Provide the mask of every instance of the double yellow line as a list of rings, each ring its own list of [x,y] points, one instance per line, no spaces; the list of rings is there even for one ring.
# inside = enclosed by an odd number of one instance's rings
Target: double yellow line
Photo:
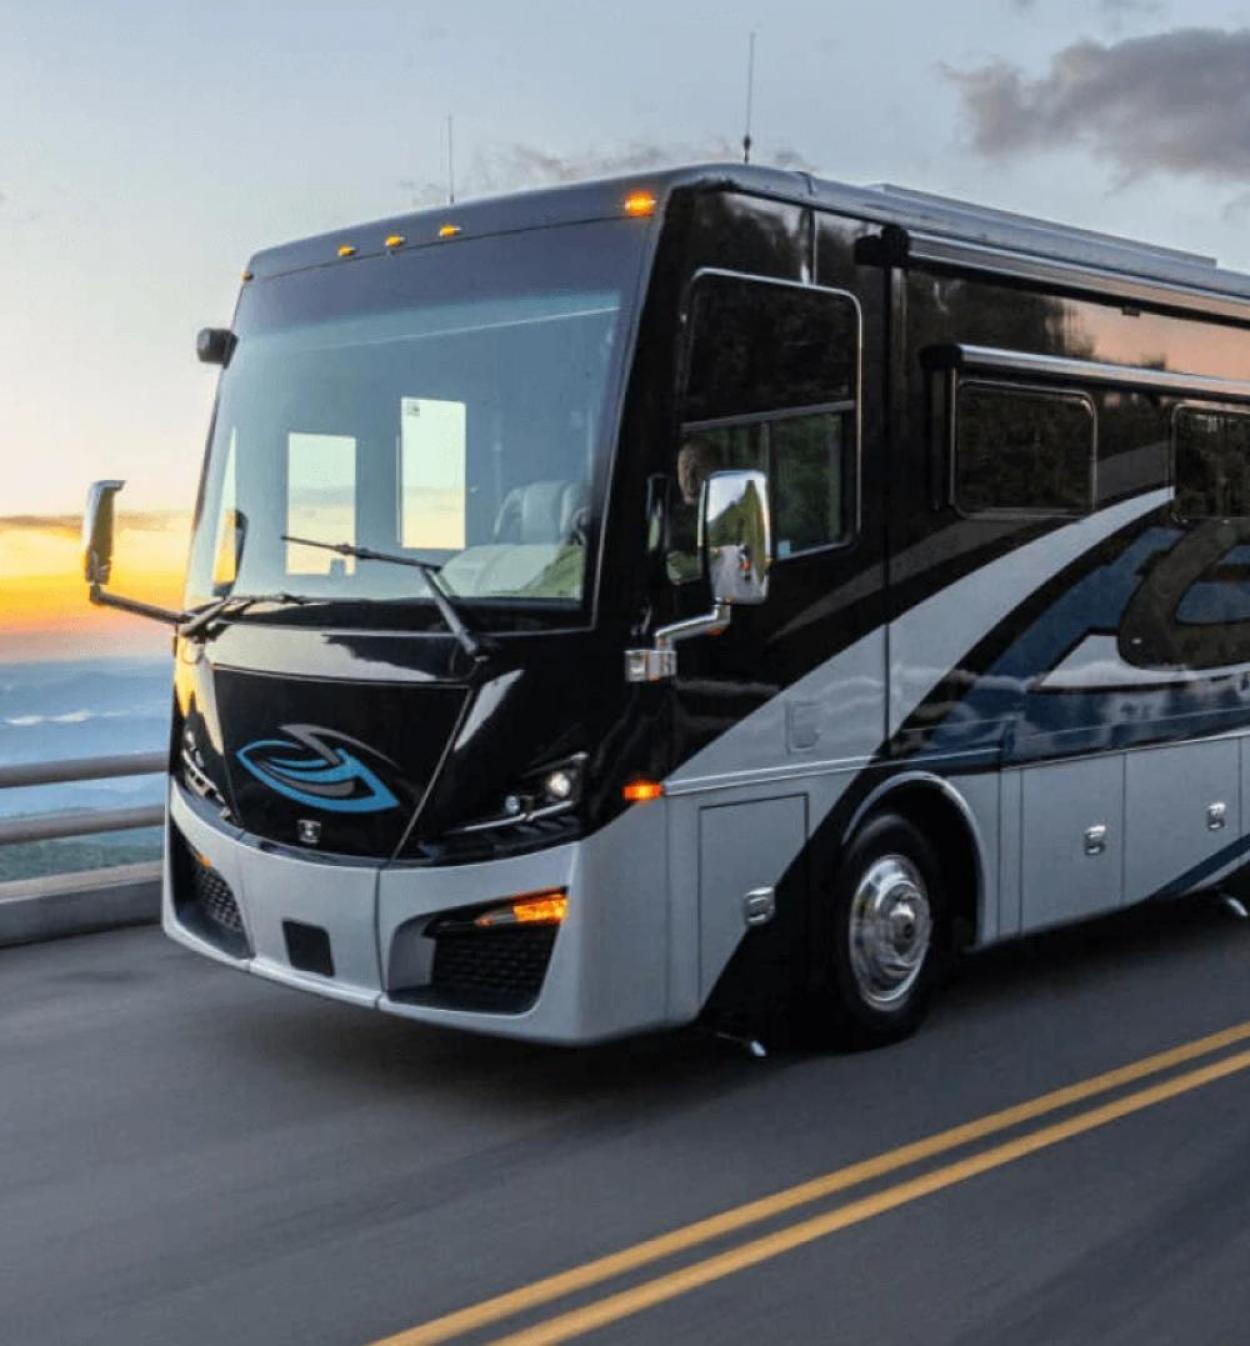
[[[371,1346],[432,1346],[474,1332],[840,1192],[1221,1051],[1250,1039],[1250,1023],[1244,1023],[1049,1093],[722,1212],[375,1342]],[[1223,1078],[1250,1069],[1250,1051],[1243,1051],[1159,1082],[800,1221],[499,1338],[493,1346],[554,1346],[898,1207]]]

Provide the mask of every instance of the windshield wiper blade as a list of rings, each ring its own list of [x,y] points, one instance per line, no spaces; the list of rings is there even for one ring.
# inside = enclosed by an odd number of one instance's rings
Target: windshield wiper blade
[[[239,615],[248,608],[259,603],[280,603],[302,605],[312,600],[285,591],[267,594],[249,595],[231,594],[190,612],[189,619],[179,627],[179,634],[184,637],[191,637],[200,633],[219,617]]]
[[[467,655],[476,660],[484,659],[486,653],[481,640],[465,623],[458,610],[450,593],[441,580],[438,564],[348,543],[331,543],[283,534],[281,540],[333,552],[339,555],[367,561],[380,561],[414,568],[422,574],[440,615]]]

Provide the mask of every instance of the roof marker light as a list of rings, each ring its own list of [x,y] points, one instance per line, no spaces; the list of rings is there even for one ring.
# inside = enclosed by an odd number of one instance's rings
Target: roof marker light
[[[461,226],[450,223],[446,223],[439,228],[438,235],[441,238],[451,238],[461,233]]]
[[[649,191],[639,190],[627,195],[622,204],[622,209],[626,215],[639,218],[651,216],[655,212],[657,205],[657,200],[654,194]]]
[[[385,246],[389,249],[395,249],[403,246],[406,241],[405,236],[398,234],[391,234],[385,240]]]
[[[251,281],[254,277],[254,273],[249,269],[245,269],[241,274],[241,281],[246,282]]]
[[[347,258],[355,255],[356,251],[355,245],[347,244],[341,244],[337,250],[337,255],[341,258]]]
[[[662,797],[665,793],[665,786],[660,782],[647,779],[636,779],[625,784],[622,791],[623,797],[627,802],[649,802]]]

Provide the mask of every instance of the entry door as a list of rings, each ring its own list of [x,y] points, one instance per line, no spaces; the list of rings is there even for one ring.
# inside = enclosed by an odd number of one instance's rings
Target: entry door
[[[677,690],[685,722],[687,770],[742,778],[799,760],[834,764],[877,752],[884,733],[884,667],[876,417],[864,413],[880,395],[865,387],[865,368],[879,370],[880,324],[867,322],[861,298],[849,288],[803,284],[709,269],[697,273],[690,288],[679,425],[671,483],[666,567],[674,616],[689,617],[711,609],[711,594],[699,551],[698,514],[701,485],[715,471],[752,467],[768,474],[774,554],[768,599],[760,606],[735,608],[727,633],[681,644]]]
[[[671,479],[666,560],[668,620],[709,612],[713,600],[699,555],[698,513],[701,485],[712,471],[757,468],[768,474],[774,545],[769,597],[760,606],[735,608],[727,632],[680,643],[674,695],[678,756],[670,799],[678,907],[689,875],[697,874],[698,986],[706,998],[742,941],[766,938],[748,920],[748,894],[775,886],[775,932],[806,919],[805,865],[794,863],[841,787],[882,744],[885,720],[885,651],[881,560],[880,469],[881,272],[863,275],[863,292],[849,284],[812,285],[710,269],[696,274],[690,287],[679,379],[681,394]]]

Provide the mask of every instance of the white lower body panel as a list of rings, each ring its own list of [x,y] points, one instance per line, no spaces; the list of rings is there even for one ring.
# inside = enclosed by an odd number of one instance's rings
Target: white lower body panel
[[[691,995],[676,993],[671,970],[674,922],[697,922],[697,911],[668,901],[666,807],[662,801],[635,807],[586,840],[503,860],[454,866],[384,866],[299,856],[207,821],[171,785],[169,819],[231,887],[254,955],[231,958],[180,921],[173,899],[173,877],[167,856],[162,921],[168,935],[206,956],[292,987],[427,1023],[554,1043],[587,1043],[688,1021],[698,1010]],[[520,1013],[498,1013],[419,1003],[400,994],[427,970],[434,944],[423,932],[436,917],[465,908],[551,888],[566,888],[569,902],[537,1000]],[[335,975],[323,976],[291,966],[284,921],[312,925],[328,933]]]

